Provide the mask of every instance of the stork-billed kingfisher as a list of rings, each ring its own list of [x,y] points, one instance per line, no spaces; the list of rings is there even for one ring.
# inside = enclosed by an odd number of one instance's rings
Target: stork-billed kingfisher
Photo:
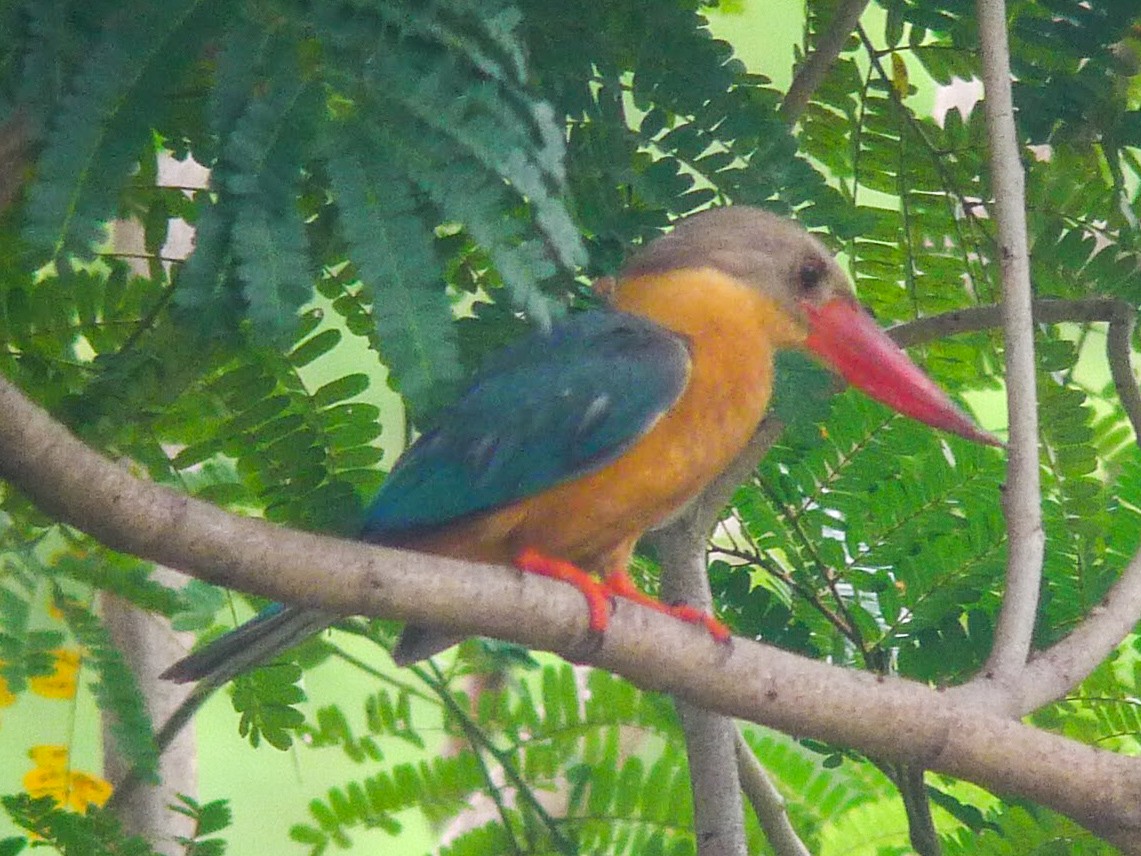
[[[508,564],[571,581],[587,596],[592,630],[604,631],[611,597],[626,597],[707,626],[720,639],[729,633],[710,616],[660,604],[637,591],[625,573],[638,538],[684,507],[741,452],[765,414],[771,393],[776,350],[805,348],[871,396],[910,416],[981,443],[999,442],[976,426],[882,331],[856,301],[846,275],[816,237],[789,221],[756,208],[733,206],[694,214],[632,257],[617,278],[611,307],[572,315],[494,354],[453,406],[401,456],[368,509],[360,536],[365,541],[477,561]],[[337,620],[339,615],[278,605],[171,667],[165,677],[184,682],[210,676],[218,683],[277,654]],[[414,663],[459,641],[444,630],[407,627],[393,655],[398,664]]]

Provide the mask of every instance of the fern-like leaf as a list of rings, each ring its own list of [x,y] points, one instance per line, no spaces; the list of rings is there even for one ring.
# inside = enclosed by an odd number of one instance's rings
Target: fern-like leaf
[[[39,173],[30,193],[28,226],[24,234],[31,245],[51,257],[66,253],[88,256],[101,237],[104,223],[112,217],[119,188],[149,140],[152,117],[169,94],[168,90],[196,57],[219,13],[214,0],[177,0],[169,5],[137,1],[120,7],[77,76],[73,91],[64,99],[39,166]]]
[[[92,687],[97,704],[110,718],[110,731],[115,740],[115,747],[127,763],[144,781],[157,782],[159,758],[150,717],[144,698],[135,677],[98,619],[84,607],[57,591],[54,600],[70,630],[85,650],[85,663],[90,664],[98,677]]]
[[[328,163],[343,230],[348,240],[349,255],[372,298],[372,315],[376,325],[377,344],[416,422],[450,399],[459,376],[459,358],[450,302],[445,292],[441,260],[437,257],[429,225],[422,216],[424,208],[407,179],[393,169],[350,129],[345,129]],[[347,146],[346,141],[361,142],[360,146]]]

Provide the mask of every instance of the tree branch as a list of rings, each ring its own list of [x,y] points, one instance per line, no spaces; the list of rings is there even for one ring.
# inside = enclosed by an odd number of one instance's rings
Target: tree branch
[[[191,837],[194,831],[194,820],[171,809],[177,794],[197,796],[197,763],[195,733],[193,729],[182,732],[172,746],[163,746],[159,770],[160,782],[136,790],[139,781],[115,746],[109,715],[104,713],[104,770],[106,778],[113,783],[116,811],[126,830],[151,842],[156,851],[172,856],[185,850],[174,841],[174,836]],[[133,672],[146,699],[149,713],[156,722],[167,716],[182,703],[192,688],[173,685],[158,678],[170,661],[181,655],[185,642],[164,622],[116,596],[104,592],[101,598],[103,620],[112,639]],[[156,569],[156,578],[170,584],[175,574],[168,569]],[[121,790],[118,783],[130,779],[131,787]]]
[[[678,698],[676,704],[686,742],[694,804],[695,832],[700,856],[745,856],[746,842],[740,795],[741,783],[737,748],[738,730],[732,719]],[[683,602],[709,613],[714,605],[708,579],[706,546],[708,538],[733,490],[753,470],[782,429],[777,419],[765,419],[744,451],[676,520],[644,539],[657,554],[661,571],[661,598],[668,603]],[[791,829],[769,828],[766,824],[767,816],[757,815],[770,842],[796,835]]]
[[[765,420],[749,446],[713,486],[707,489],[676,523],[675,534],[664,534],[659,537],[663,598],[683,601],[709,612],[712,608],[706,570],[705,541],[732,491],[755,466],[782,429],[776,420]],[[699,852],[704,856],[708,852],[744,853],[744,826],[734,832],[740,841],[723,851],[705,844],[702,840],[723,841],[719,833],[711,839],[703,839],[703,824],[727,832],[731,816],[740,824],[738,782],[731,761],[737,730],[730,720],[680,702],[679,709],[690,758]],[[780,107],[780,115],[789,126],[795,125],[810,99],[827,74],[866,7],[869,0],[842,0],[825,32],[818,38],[815,50],[798,71]],[[676,532],[689,532],[689,543]],[[709,753],[716,746],[716,762]],[[699,754],[694,745],[706,747]]]
[[[1131,361],[1132,337],[1135,324],[1135,310],[1128,302],[1115,298],[1088,298],[1079,300],[1036,299],[1031,303],[1033,323],[1108,323],[1107,346],[1107,359],[1121,404],[1134,430],[1135,437],[1141,443],[1141,392],[1134,376]],[[1001,307],[985,306],[952,311],[903,323],[889,329],[888,333],[902,348],[967,332],[974,332],[997,327],[1002,323]]]
[[[780,115],[789,126],[795,125],[816,90],[820,85],[843,48],[844,43],[855,28],[864,10],[868,4],[868,0],[843,0],[837,8],[826,30],[817,40],[815,49],[797,72],[779,108]]]
[[[1131,559],[1100,605],[1069,635],[1049,649],[1032,655],[1028,664],[1004,686],[977,681],[949,690],[949,694],[979,703],[1000,704],[1019,717],[1061,697],[1087,677],[1132,630],[1141,615],[1141,551]],[[1115,298],[1094,298],[1079,300],[1035,300],[1032,305],[1034,323],[1108,323],[1107,356],[1116,391],[1133,428],[1136,442],[1141,443],[1141,394],[1131,365],[1131,345],[1136,313],[1129,303]],[[899,325],[888,332],[902,346],[997,326],[1001,320],[999,307],[979,307],[942,314]]]
[[[747,851],[735,747],[736,728],[732,720],[679,697],[675,701],[685,738],[694,808],[695,837],[699,856],[746,856]],[[683,602],[709,613],[713,605],[706,564],[706,543],[712,524],[705,526],[705,517],[696,506],[669,526],[651,535],[648,539],[657,554],[661,568],[661,599],[668,603]]]
[[[742,790],[753,809],[773,851],[779,856],[811,856],[810,852],[799,837],[788,818],[785,799],[777,789],[740,731],[736,730],[735,743],[738,767]]]
[[[925,769],[920,766],[877,763],[877,767],[891,780],[897,789],[903,802],[909,830],[909,839],[912,847],[918,856],[940,856],[942,851],[939,836],[935,826],[925,780]]]
[[[1028,660],[1037,613],[1044,551],[1044,535],[1041,521],[1036,378],[1028,244],[1026,235],[1024,179],[1014,119],[1004,0],[977,0],[993,195],[1003,282],[1003,311],[1010,448],[1004,498],[1008,545],[1005,592],[995,631],[995,643],[982,675],[1001,683],[1015,681]]]
[[[1024,715],[1048,703],[1062,698],[1074,687],[1081,683],[1135,627],[1141,614],[1141,552],[1133,556],[1120,577],[1099,605],[1093,609],[1088,617],[1067,636],[1050,648],[1033,655],[1009,689],[1008,704],[1014,715]],[[973,687],[968,684],[949,692],[969,696]]]
[[[1133,427],[1136,442],[1141,443],[1141,393],[1135,378],[1131,360],[1133,335],[1136,318],[1133,307],[1124,301],[1114,301],[1115,314],[1111,320],[1107,336],[1107,358],[1116,389],[1122,405]]]
[[[196,577],[290,603],[448,627],[458,633],[492,635],[581,660],[625,676],[644,689],[673,693],[709,709],[796,734],[843,745],[889,761],[910,762],[975,782],[999,793],[1035,800],[1071,817],[1131,853],[1141,853],[1141,763],[1029,727],[940,691],[913,682],[845,670],[745,640],[719,645],[702,630],[630,603],[619,602],[603,640],[591,639],[580,595],[568,586],[503,567],[440,558],[285,529],[260,520],[239,517],[164,487],[139,480],[87,447],[6,381],[0,379],[0,473],[46,511],[119,550],[182,569]]]
[[[32,141],[32,124],[25,111],[17,109],[0,126],[0,214],[6,211],[19,194],[28,178],[28,163],[31,157]]]

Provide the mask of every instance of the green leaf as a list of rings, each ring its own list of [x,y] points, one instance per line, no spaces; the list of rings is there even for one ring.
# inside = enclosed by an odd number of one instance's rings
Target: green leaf
[[[57,806],[53,797],[33,798],[26,794],[0,797],[0,801],[16,825],[32,834],[36,840],[36,846],[51,846],[66,856],[87,856],[91,854],[116,854],[120,856],[158,856],[146,841],[139,837],[127,835],[112,812],[93,806],[84,814],[78,814]]]
[[[321,387],[312,395],[312,406],[323,409],[363,393],[369,386],[368,374],[358,373],[344,376]]]
[[[261,667],[233,680],[233,708],[240,714],[239,735],[247,737],[252,747],[259,747],[262,737],[273,747],[283,751],[292,745],[292,734],[304,721],[304,715],[294,706],[305,700],[305,694],[297,684],[302,672],[295,663],[279,663]]]
[[[450,301],[445,293],[441,261],[437,258],[429,223],[424,220],[424,207],[406,178],[386,165],[381,152],[371,151],[365,142],[346,152],[345,142],[360,139],[359,129],[345,128],[346,133],[338,135],[337,150],[327,161],[352,261],[372,296],[372,314],[376,327],[378,347],[417,422],[453,397],[459,377],[459,360]]]
[[[110,732],[115,742],[115,749],[143,781],[157,782],[159,757],[150,716],[142,693],[135,677],[96,616],[57,590],[53,600],[76,639],[85,649],[84,663],[94,669],[97,679],[92,688],[96,703],[108,715]]]
[[[70,253],[88,257],[101,237],[104,223],[112,217],[119,187],[150,141],[151,115],[168,102],[168,91],[197,55],[217,18],[217,5],[209,0],[176,0],[164,5],[136,1],[118,7],[117,14],[105,21],[105,30],[76,77],[74,90],[64,99],[54,125],[60,131],[50,135],[29,200],[30,219],[25,234],[30,244],[51,256]]]
[[[275,216],[260,207],[246,207],[240,211],[234,225],[233,242],[238,275],[243,281],[243,293],[246,298],[250,317],[263,335],[280,335],[295,323],[297,310],[310,297],[312,280],[308,272],[308,259],[302,221],[299,212],[291,210]]]

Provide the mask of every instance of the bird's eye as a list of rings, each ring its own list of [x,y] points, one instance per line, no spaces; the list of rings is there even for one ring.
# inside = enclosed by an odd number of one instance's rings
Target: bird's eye
[[[797,272],[797,288],[800,294],[804,295],[813,292],[824,278],[827,268],[825,260],[818,257],[813,257],[803,261]]]

